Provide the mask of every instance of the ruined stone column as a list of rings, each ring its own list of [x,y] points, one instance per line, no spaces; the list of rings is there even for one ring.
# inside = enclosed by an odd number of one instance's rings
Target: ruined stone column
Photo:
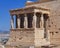
[[[11,29],[14,29],[14,19],[12,15],[11,18]]]
[[[44,18],[42,13],[41,15],[41,27],[43,30],[44,26]]]
[[[36,28],[36,13],[34,13],[33,20],[33,28]]]
[[[21,16],[17,15],[17,20],[18,28],[20,28],[20,17]]]
[[[25,19],[24,24],[24,28],[27,28],[28,27],[28,23],[26,22],[28,22],[27,18],[27,14],[25,14],[25,18],[23,19]]]

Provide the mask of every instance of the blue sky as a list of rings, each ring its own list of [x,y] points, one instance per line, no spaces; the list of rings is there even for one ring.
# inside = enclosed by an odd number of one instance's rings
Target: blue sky
[[[6,31],[10,30],[10,17],[9,10],[13,9],[20,8],[24,7],[25,5],[26,0],[0,0],[0,30],[8,30]],[[37,1],[35,0],[30,0],[33,1]]]

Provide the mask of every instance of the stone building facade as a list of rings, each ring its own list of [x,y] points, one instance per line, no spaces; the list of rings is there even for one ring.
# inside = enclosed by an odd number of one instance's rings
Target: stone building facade
[[[25,7],[20,9],[10,10],[11,19],[11,23],[10,36],[9,40],[6,44],[5,47],[8,48],[60,48],[60,0],[40,0],[37,2],[27,2]]]

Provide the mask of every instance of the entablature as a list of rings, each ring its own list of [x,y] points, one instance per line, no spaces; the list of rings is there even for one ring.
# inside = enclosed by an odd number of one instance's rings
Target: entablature
[[[30,6],[32,7],[27,7],[19,9],[11,10],[10,9],[10,14],[13,15],[24,14],[30,13],[39,12],[48,13],[49,14],[50,9],[43,8],[34,6]]]

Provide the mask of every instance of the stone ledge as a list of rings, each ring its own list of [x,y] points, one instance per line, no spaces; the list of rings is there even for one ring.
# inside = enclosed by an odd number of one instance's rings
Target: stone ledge
[[[26,28],[22,28],[18,29],[9,29],[12,31],[34,31],[34,28],[30,28],[24,29]]]

